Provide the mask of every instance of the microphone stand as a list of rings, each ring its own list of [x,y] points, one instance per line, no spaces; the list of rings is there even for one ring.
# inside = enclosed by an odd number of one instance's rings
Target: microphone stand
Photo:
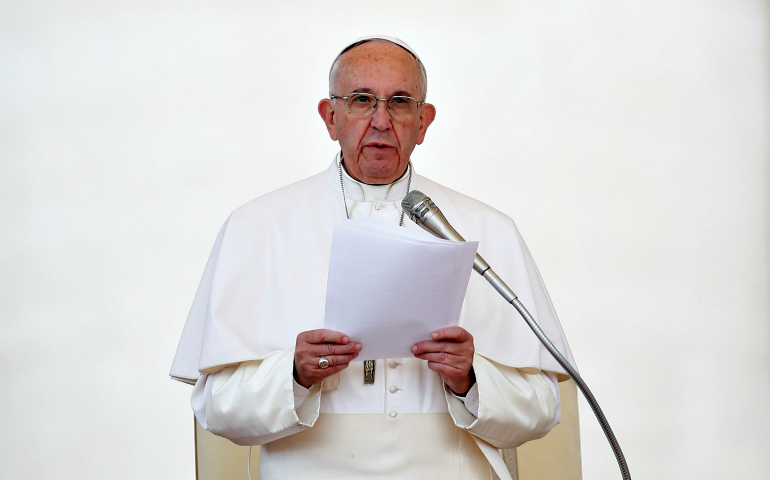
[[[610,444],[624,480],[631,480],[629,469],[620,446],[605,416],[593,394],[578,372],[558,350],[546,335],[526,308],[518,299],[516,295],[492,269],[489,265],[478,253],[474,260],[473,269],[488,281],[495,290],[509,303],[516,309],[536,336],[554,358],[574,381],[589,404]],[[455,241],[465,241],[463,237],[452,227],[435,204],[426,195],[416,190],[409,192],[402,202],[403,210],[408,212],[410,218],[422,228],[437,237]]]

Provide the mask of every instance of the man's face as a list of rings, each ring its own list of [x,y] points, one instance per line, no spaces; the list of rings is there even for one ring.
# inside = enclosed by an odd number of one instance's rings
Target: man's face
[[[384,101],[379,103],[374,113],[368,117],[358,117],[349,113],[344,99],[324,99],[319,103],[318,110],[325,122],[332,140],[338,140],[342,150],[347,171],[354,179],[371,184],[385,184],[393,182],[403,175],[414,147],[423,142],[426,130],[435,117],[435,108],[429,103],[419,107],[416,115],[408,120],[396,120],[391,117]],[[372,93],[378,98],[389,98],[394,95],[407,95],[422,101],[423,97],[420,84],[420,71],[416,60],[402,48],[389,42],[371,41],[358,46],[345,53],[339,60],[336,77],[332,86],[332,93],[343,97],[356,92]]]

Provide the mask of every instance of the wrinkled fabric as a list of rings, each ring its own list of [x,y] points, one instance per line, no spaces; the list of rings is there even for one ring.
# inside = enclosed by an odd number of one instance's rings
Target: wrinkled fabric
[[[323,327],[326,284],[333,225],[346,217],[336,159],[327,171],[260,197],[235,210],[220,230],[190,311],[171,370],[171,377],[194,384],[201,373],[211,373],[242,362],[264,359],[294,345],[297,333]],[[527,248],[510,218],[482,203],[446,188],[414,173],[410,186],[430,196],[451,223],[467,240],[479,240],[479,252],[514,291],[555,345],[574,366],[574,360],[543,282]],[[561,380],[567,379],[565,372],[543,347],[515,310],[500,297],[480,276],[472,274],[458,323],[474,336],[476,351],[492,361],[528,372],[551,371]],[[397,224],[408,179],[407,174],[392,185],[385,200],[364,201],[362,187],[350,178],[343,178],[348,210],[353,219],[360,215],[369,215]],[[420,228],[406,218],[404,228]]]
[[[242,445],[262,444],[260,478],[490,478],[489,464],[484,458],[499,456],[493,446],[508,448],[545,435],[560,419],[557,378],[564,379],[564,373],[514,311],[482,278],[472,275],[461,312],[460,325],[474,335],[476,384],[468,397],[459,400],[420,359],[378,359],[374,386],[362,386],[363,367],[360,361],[305,392],[297,390],[292,374],[294,344],[298,332],[323,327],[326,281],[333,224],[345,218],[346,206],[352,220],[367,215],[398,225],[401,213],[400,201],[407,192],[408,173],[388,187],[367,187],[343,174],[346,203],[343,199],[336,160],[327,171],[254,200],[234,211],[220,230],[186,323],[170,375],[177,379],[196,384],[191,400],[196,417],[203,427]],[[572,357],[540,275],[513,222],[508,217],[476,201],[412,173],[411,187],[429,195],[457,230],[469,240],[479,240],[479,251],[517,294],[558,348],[572,361]],[[420,228],[405,218],[404,228]]]
[[[559,402],[553,391],[554,385],[542,374],[526,374],[516,369],[495,364],[478,355],[474,356],[478,395],[478,418],[446,387],[441,390],[441,409],[430,412],[431,405],[422,404],[420,393],[409,387],[392,392],[385,388],[371,390],[377,393],[367,400],[360,398],[355,392],[369,389],[344,377],[333,387],[333,392],[357,401],[327,409],[337,413],[321,413],[324,397],[331,394],[320,385],[312,386],[301,403],[295,402],[292,371],[294,349],[288,349],[262,360],[245,362],[236,367],[228,367],[216,373],[202,375],[195,387],[191,402],[199,422],[207,429],[240,445],[262,445],[259,476],[264,480],[283,478],[324,478],[347,479],[370,478],[395,478],[490,479],[489,465],[476,443],[481,439],[497,448],[511,448],[546,434],[559,419]],[[387,404],[390,396],[404,397],[395,404]],[[441,384],[439,376],[431,371],[433,381]],[[402,366],[383,366],[388,371],[394,371]],[[379,386],[388,386],[391,381],[380,379]],[[495,449],[485,455],[500,457]],[[356,413],[363,410],[370,410],[378,413]],[[352,410],[344,411],[345,405],[354,406]],[[368,403],[364,409],[356,403]]]

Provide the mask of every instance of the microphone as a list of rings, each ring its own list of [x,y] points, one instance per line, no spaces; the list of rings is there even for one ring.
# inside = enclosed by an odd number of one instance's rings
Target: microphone
[[[536,336],[549,352],[575,382],[578,388],[583,394],[597,418],[610,444],[624,480],[631,480],[627,464],[619,444],[607,420],[594,396],[577,371],[559,351],[542,330],[536,321],[510,288],[496,275],[489,265],[480,255],[476,254],[473,266],[474,270],[485,278],[492,286],[499,293],[517,310]],[[451,226],[439,209],[428,196],[417,190],[413,190],[404,197],[401,203],[402,208],[415,223],[425,230],[437,237],[455,241],[465,241],[463,237]]]
[[[401,203],[402,208],[416,224],[436,237],[454,241],[466,241],[463,237],[454,229],[431,199],[423,193],[417,190],[413,190],[404,197]],[[473,265],[473,269],[488,281],[496,291],[502,295],[508,303],[512,303],[517,297],[515,294],[491,268],[487,262],[477,253]]]

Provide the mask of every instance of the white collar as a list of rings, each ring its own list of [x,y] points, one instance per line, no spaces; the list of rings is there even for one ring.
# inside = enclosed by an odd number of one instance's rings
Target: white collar
[[[354,179],[342,167],[342,181],[344,184],[345,194],[346,198],[359,202],[372,201],[378,199],[383,199],[387,201],[400,201],[407,194],[407,187],[410,165],[402,176],[393,183],[385,185],[373,185],[365,184]],[[328,181],[337,192],[342,196],[338,165],[341,155],[341,151],[336,155],[327,172],[326,176]]]

